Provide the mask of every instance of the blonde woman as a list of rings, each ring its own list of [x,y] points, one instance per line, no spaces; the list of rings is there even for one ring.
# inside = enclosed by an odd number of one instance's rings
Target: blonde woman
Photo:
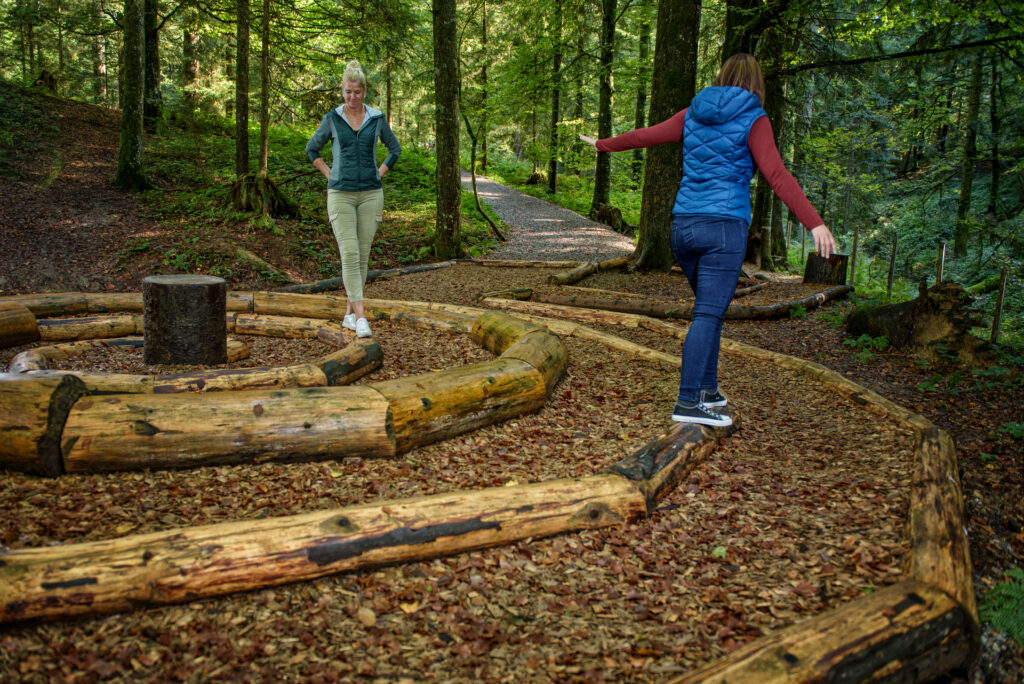
[[[382,112],[363,103],[367,90],[367,81],[360,63],[355,60],[348,62],[342,78],[344,103],[327,113],[306,146],[306,154],[328,181],[327,209],[329,218],[340,252],[343,282],[348,300],[347,310],[342,325],[356,332],[358,337],[368,337],[372,334],[365,316],[363,289],[366,280],[370,247],[382,217],[383,201],[382,179],[394,165],[401,153],[401,148]],[[328,167],[320,156],[320,151],[329,140],[332,144],[332,167]],[[376,147],[378,138],[386,147],[388,154],[379,167],[376,158]]]

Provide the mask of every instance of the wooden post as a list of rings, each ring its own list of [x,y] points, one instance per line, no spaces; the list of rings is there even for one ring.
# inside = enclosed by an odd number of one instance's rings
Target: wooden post
[[[1001,273],[1000,282],[995,309],[994,313],[991,337],[991,344],[997,344],[998,340],[1001,320],[1001,314],[1004,300],[1007,278],[1007,269],[1003,268]]]
[[[807,230],[803,229],[801,232],[801,262],[805,261],[806,255],[805,251],[806,247],[806,242]]]
[[[898,235],[894,231],[893,236],[892,245],[889,268],[887,286],[887,300],[890,300],[893,287],[895,270],[896,258],[898,242]]]
[[[850,259],[850,267],[849,280],[848,284],[855,286],[855,275],[859,235],[859,223],[854,226],[853,244]]]
[[[936,283],[937,284],[941,283],[943,279],[943,274],[946,251],[946,243],[942,243],[940,247],[937,264]]]
[[[195,364],[216,365],[226,363],[226,285],[224,279],[203,275],[160,275],[146,277],[143,281],[145,358],[146,364]]]

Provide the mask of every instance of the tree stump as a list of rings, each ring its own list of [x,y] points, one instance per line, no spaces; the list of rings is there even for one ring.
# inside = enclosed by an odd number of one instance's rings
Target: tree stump
[[[226,336],[226,284],[222,278],[200,275],[161,275],[146,277],[143,282],[143,293],[145,360],[146,364],[193,364],[214,365],[227,363]]]
[[[846,285],[846,272],[849,255],[833,254],[826,260],[813,251],[808,257],[804,273],[803,283],[815,283],[835,285]]]

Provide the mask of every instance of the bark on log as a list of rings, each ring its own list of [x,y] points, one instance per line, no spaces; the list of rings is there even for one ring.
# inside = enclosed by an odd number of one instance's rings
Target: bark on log
[[[383,395],[391,406],[397,452],[402,452],[539,409],[546,399],[546,378],[528,363],[514,359],[498,359],[491,362],[469,365],[439,373],[430,373],[368,385]]]
[[[725,428],[713,428],[692,424],[676,424],[665,433],[624,459],[610,467],[608,471],[622,476],[634,482],[644,494],[648,513],[653,513],[663,498],[691,473],[694,468],[705,460],[714,449],[720,439],[735,433],[742,426],[739,416],[729,409],[724,409],[726,413],[734,418],[734,424]]]
[[[61,442],[67,472],[89,472],[149,468],[176,468],[225,463],[308,460],[346,456],[390,456],[394,454],[394,434],[388,404],[377,392],[363,387],[281,389],[270,393],[259,390],[221,393],[160,395],[111,395],[80,400],[70,411]]]
[[[574,283],[580,281],[598,271],[598,262],[586,262],[568,271],[552,275],[547,278],[548,284],[565,285]]]
[[[258,314],[267,315],[297,316],[324,319],[335,319],[340,321],[345,315],[347,303],[347,298],[331,295],[310,295],[281,292],[256,292],[253,296],[253,311]]]
[[[40,340],[40,333],[35,317],[28,308],[18,302],[0,301],[0,348],[5,348],[18,346]]]
[[[153,380],[153,394],[174,394],[188,392],[203,392],[277,389],[303,387],[326,387],[328,383],[325,373],[316,364],[294,364],[289,366],[214,370],[189,373],[161,375]]]
[[[501,359],[518,359],[529,364],[541,373],[545,380],[546,394],[550,396],[556,384],[564,372],[568,364],[568,351],[558,337],[545,330],[538,329],[526,333],[521,336],[501,354]]]
[[[367,272],[366,282],[397,276],[440,269],[456,265],[456,261],[450,260],[448,261],[390,269],[372,269]],[[276,292],[283,292],[303,294],[315,294],[343,289],[344,285],[342,278],[339,277],[306,283],[295,284],[277,288]]]
[[[498,312],[487,312],[478,318],[471,332],[471,337],[478,344],[493,353],[500,355],[521,337],[529,332],[542,330],[541,326]]]
[[[452,554],[571,531],[619,525],[645,514],[643,496],[631,482],[614,475],[599,475],[584,478],[422,497],[284,517],[250,520],[166,531],[111,540],[13,551],[5,555],[0,566],[0,623],[127,611],[137,606],[175,603],[313,578],[343,571]]]
[[[143,320],[142,315],[123,315],[124,316],[89,317],[70,319],[46,319],[38,321],[40,333],[40,339],[44,341],[66,341],[111,338],[142,334]]]
[[[321,339],[319,332],[325,325],[325,321],[321,319],[313,319],[290,316],[282,316],[258,314],[238,314],[235,320],[234,333],[242,334],[297,339]],[[337,339],[337,335],[328,334],[324,334],[331,339]],[[336,330],[341,330],[339,325]]]
[[[391,304],[385,306],[363,302],[368,314],[376,318],[386,318],[394,322],[406,324],[416,328],[436,330],[443,330],[455,333],[467,333],[471,331],[477,317],[463,314],[427,310],[419,307]]]
[[[574,261],[549,261],[515,260],[487,259],[489,260],[476,260],[472,262],[475,265],[486,267],[525,268],[546,268],[569,269],[580,266],[582,262]]]
[[[846,273],[849,255],[833,254],[827,259],[822,258],[816,252],[811,252],[808,256],[802,283],[817,283],[831,285],[845,285],[847,280]]]
[[[29,309],[37,318],[55,316],[70,316],[88,313],[88,306],[86,298],[82,293],[46,293],[44,294],[14,295],[0,298],[0,301],[18,303]]]
[[[917,682],[930,681],[964,662],[969,654],[970,631],[964,608],[945,593],[925,583],[909,580],[885,588],[779,631],[760,638],[712,663],[673,680],[673,684],[708,683],[750,684],[830,681],[896,681]]]
[[[959,476],[953,441],[949,433],[931,426],[921,434],[910,493],[910,509],[907,526],[911,542],[910,577],[933,585],[953,596],[966,609],[972,636],[978,635],[977,612],[972,582],[972,569],[965,529],[964,499]]]
[[[126,293],[84,293],[89,313],[94,314],[121,312],[129,312],[142,313],[144,309],[142,292],[130,292]]]
[[[764,282],[736,289],[733,295],[733,299],[739,298],[766,288],[770,285],[770,282]]]
[[[380,344],[374,338],[357,338],[353,343],[344,348],[319,358],[311,363],[324,373],[328,386],[339,386],[348,385],[371,372],[381,368],[383,355]]]
[[[70,407],[87,391],[81,381],[70,375],[58,377],[39,377],[31,375],[0,374],[0,467],[36,473],[53,477],[64,473],[60,447],[61,431]]]
[[[192,364],[215,365],[226,363],[226,282],[221,278],[198,275],[160,275],[143,278],[145,360],[147,364]]]
[[[533,290],[528,288],[514,288],[488,292],[482,292],[477,295],[476,299],[481,301],[489,298],[510,299],[523,301],[532,299],[533,294]]]

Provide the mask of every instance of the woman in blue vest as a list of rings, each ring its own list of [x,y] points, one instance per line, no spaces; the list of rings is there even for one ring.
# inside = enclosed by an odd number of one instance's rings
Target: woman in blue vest
[[[750,182],[757,166],[773,189],[812,234],[818,254],[826,259],[836,248],[834,238],[782,162],[763,106],[764,80],[759,65],[750,54],[736,54],[724,62],[714,84],[696,94],[689,107],[658,125],[602,140],[579,136],[600,151],[617,151],[668,143],[682,143],[683,171],[673,210],[671,241],[674,257],[695,292],[692,322],[683,346],[680,386],[672,420],[718,426],[732,425],[732,418],[713,409],[727,406],[727,399],[719,390],[717,376],[722,320],[734,293],[745,253],[751,213]]]
[[[306,146],[306,152],[314,165],[328,180],[327,210],[341,256],[343,282],[348,302],[342,325],[356,332],[358,337],[368,337],[372,334],[365,316],[363,289],[366,280],[370,248],[379,223],[382,219],[383,201],[382,179],[399,158],[401,148],[383,113],[363,103],[367,89],[366,78],[359,62],[354,60],[349,62],[343,75],[344,104],[328,112]],[[319,152],[328,141],[332,141],[332,166],[328,169]],[[378,138],[386,146],[388,154],[383,163],[377,166],[376,147]]]

